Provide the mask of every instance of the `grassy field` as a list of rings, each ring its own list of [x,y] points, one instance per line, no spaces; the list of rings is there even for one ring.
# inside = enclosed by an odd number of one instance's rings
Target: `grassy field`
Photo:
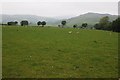
[[[2,38],[3,42],[2,43],[2,51],[3,49],[2,58],[3,62],[2,66],[3,70],[3,78],[114,78],[118,76],[118,46],[117,48],[118,42],[118,33],[106,31],[92,30],[77,29],[69,28],[53,28],[45,27],[47,28],[27,27],[3,27],[2,29],[2,33],[3,37]],[[72,30],[72,33],[67,33]]]

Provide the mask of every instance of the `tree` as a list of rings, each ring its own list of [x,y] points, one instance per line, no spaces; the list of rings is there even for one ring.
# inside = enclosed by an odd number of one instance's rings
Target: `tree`
[[[101,28],[99,24],[100,23],[98,23],[94,25],[94,28],[100,30]]]
[[[112,29],[112,22],[108,22],[104,27],[104,31],[105,30],[111,31]]]
[[[15,22],[16,26],[18,23],[16,20]]]
[[[66,21],[62,21],[62,23],[61,21],[62,27],[66,25]]]
[[[57,26],[60,27],[60,25]]]
[[[108,16],[104,16],[106,17],[101,18],[99,22],[101,24],[105,24],[109,22],[109,17]]]
[[[39,20],[37,23],[38,26],[42,24],[41,20],[40,22]]]
[[[94,25],[95,28],[99,30],[110,30],[108,31],[112,30],[112,24],[109,20],[109,17],[107,16],[103,17],[102,17],[99,22],[99,23]]]
[[[23,26],[28,25],[28,21],[26,20],[24,20],[20,22],[21,26]]]
[[[12,22],[7,22],[7,25],[17,25],[19,23],[16,21],[14,22],[10,21]]]
[[[87,23],[83,23],[82,26],[82,27],[86,28],[88,24]]]
[[[99,24],[102,30],[109,30],[111,26],[110,23],[109,18],[110,17],[106,16],[102,18],[101,18],[99,22]]]
[[[120,32],[120,17],[118,18],[112,22],[112,30],[115,32]]]
[[[41,22],[42,26],[43,28],[45,24],[46,26],[46,22],[44,21]]]
[[[76,28],[77,26],[77,24],[73,25],[73,28]]]

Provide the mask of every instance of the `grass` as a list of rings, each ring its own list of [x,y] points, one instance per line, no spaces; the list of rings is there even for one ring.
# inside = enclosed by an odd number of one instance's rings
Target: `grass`
[[[3,52],[2,56],[3,62],[2,69],[3,67],[3,78],[114,78],[118,77],[118,33],[111,32],[107,31],[91,30],[87,30],[68,28],[52,28],[48,27],[44,28],[30,27],[3,27],[2,30],[3,38],[2,48]],[[67,32],[72,31],[71,35]]]
[[[0,79],[2,79],[2,26],[0,26]]]

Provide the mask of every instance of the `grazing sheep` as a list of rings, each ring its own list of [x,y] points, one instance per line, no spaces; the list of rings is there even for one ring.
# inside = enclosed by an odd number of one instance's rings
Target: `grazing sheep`
[[[71,31],[67,32],[70,34],[73,32]]]
[[[75,32],[78,34],[80,32]]]

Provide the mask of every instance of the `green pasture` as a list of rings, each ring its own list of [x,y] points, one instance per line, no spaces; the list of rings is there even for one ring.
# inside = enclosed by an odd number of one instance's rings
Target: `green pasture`
[[[118,77],[118,33],[114,32],[98,30],[75,29],[71,28],[65,28],[45,27],[24,27],[8,26],[10,27],[4,26],[6,27],[2,27],[2,77],[5,78],[114,78]]]

